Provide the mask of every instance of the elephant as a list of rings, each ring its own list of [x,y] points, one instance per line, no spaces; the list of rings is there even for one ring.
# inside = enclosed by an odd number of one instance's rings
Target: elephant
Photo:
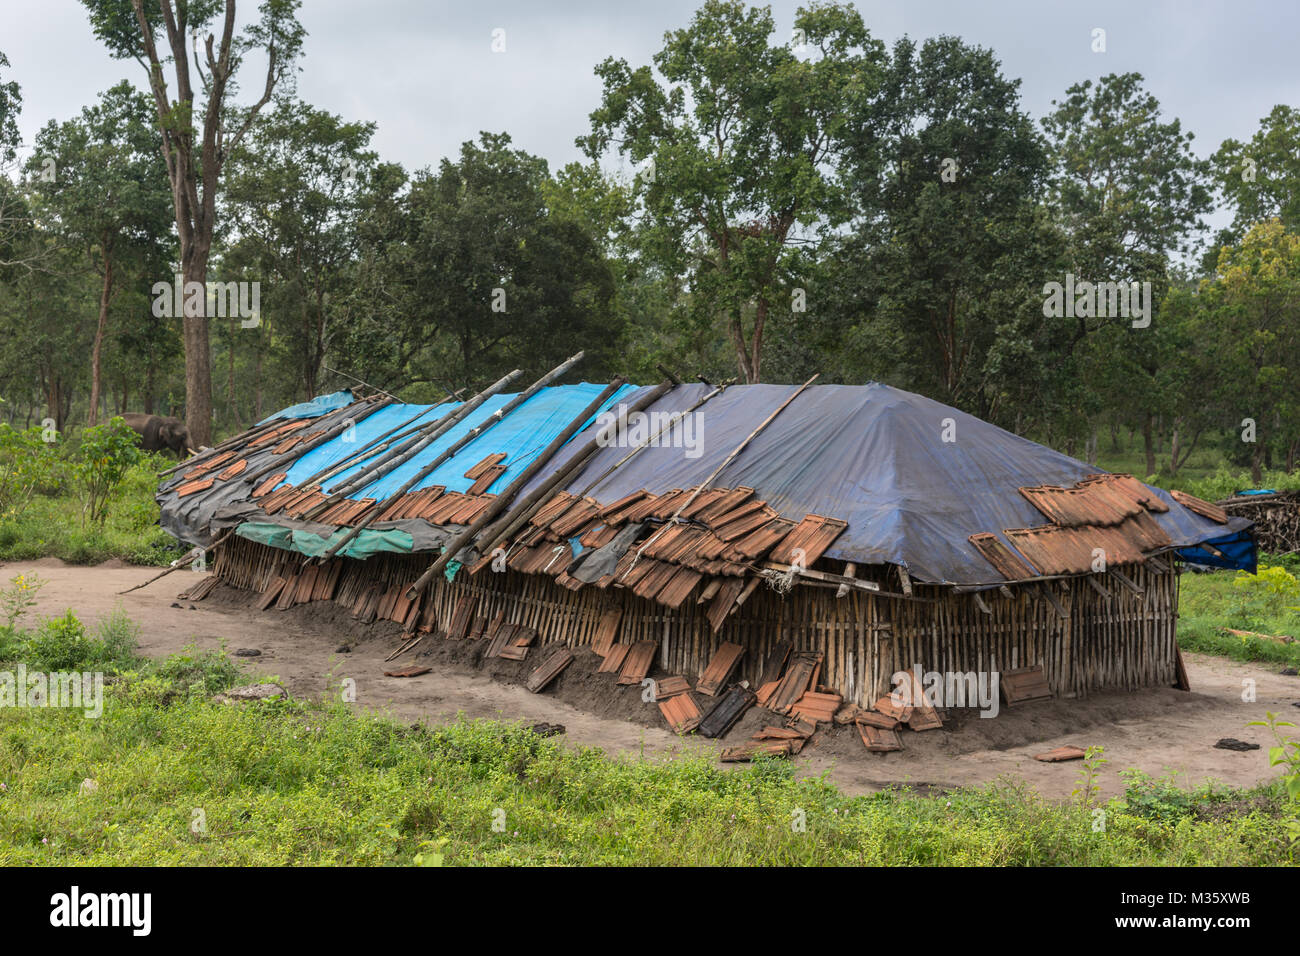
[[[138,413],[126,413],[121,416],[129,427],[139,434],[141,447],[146,451],[152,452],[169,449],[177,455],[179,461],[188,453],[194,453],[187,427],[179,418]]]

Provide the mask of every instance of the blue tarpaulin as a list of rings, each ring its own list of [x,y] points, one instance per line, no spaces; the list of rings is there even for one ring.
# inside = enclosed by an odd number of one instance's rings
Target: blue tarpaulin
[[[463,473],[488,454],[504,453],[506,470],[487,491],[499,491],[518,477],[546,446],[607,386],[599,384],[583,383],[541,390],[425,478],[412,491],[441,484],[449,491],[466,491],[474,482]],[[398,426],[420,412],[420,406],[390,405],[359,423],[348,441],[342,436],[299,458],[288,471],[286,481],[295,484],[336,462],[343,460],[373,439]],[[348,497],[386,499],[460,438],[487,420],[516,396],[497,393],[409,461]],[[432,424],[460,403],[447,403],[441,406],[428,406],[416,424]],[[363,462],[331,478],[329,486],[342,486],[367,466]],[[618,402],[637,389],[627,385],[612,396],[602,408]]]
[[[784,517],[797,521],[810,513],[843,520],[848,526],[826,553],[829,557],[861,564],[897,563],[920,581],[981,586],[999,582],[1000,576],[968,540],[972,534],[1030,528],[1049,522],[1018,490],[1024,486],[1071,485],[1099,469],[922,396],[873,382],[863,386],[824,385],[807,388],[714,477],[714,472],[796,389],[786,385],[731,386],[690,412],[714,388],[700,383],[676,386],[648,409],[642,438],[664,427],[669,413],[691,412],[647,449],[624,461],[639,440],[628,436],[596,451],[566,484],[567,490],[607,504],[644,489],[655,494],[696,486],[712,476],[711,488],[747,487]],[[462,449],[417,485],[464,492],[474,483],[463,473],[489,454],[504,453],[506,470],[487,491],[499,492],[516,478],[605,386],[585,383],[545,388]],[[418,425],[435,422],[457,404],[436,406],[389,405],[288,465],[286,480],[294,485],[346,458],[368,442],[419,414]],[[1246,532],[1251,522],[1238,517],[1221,526],[1177,503],[1166,491],[1152,489],[1169,511],[1151,515],[1179,550],[1210,540],[1226,555],[1224,566],[1254,568],[1254,546]],[[471,429],[488,420],[514,396],[498,394],[397,469],[348,496],[384,500]],[[176,526],[205,525],[215,507],[240,500],[214,488],[213,497],[197,495],[171,504]],[[552,475],[597,433],[593,424],[570,440],[521,492],[523,496]],[[299,417],[330,411],[348,392],[341,392],[284,411],[273,417]],[[609,411],[635,400],[642,389],[627,385],[602,406]],[[342,486],[364,463],[328,480],[325,491]],[[1211,555],[1198,549],[1192,560],[1209,565]]]
[[[343,407],[354,402],[354,397],[351,391],[345,389],[334,393],[318,396],[311,401],[288,407],[264,419],[256,424],[261,425],[274,420],[287,419],[314,418]]]

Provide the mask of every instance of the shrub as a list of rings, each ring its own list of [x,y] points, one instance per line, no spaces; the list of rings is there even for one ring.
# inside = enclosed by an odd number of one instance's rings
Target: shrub
[[[119,608],[101,622],[96,636],[89,635],[83,624],[70,609],[62,617],[46,619],[22,642],[21,651],[24,662],[32,669],[46,671],[117,670],[134,663],[134,647],[138,630]]]
[[[56,464],[51,443],[44,441],[41,428],[37,425],[22,431],[15,429],[6,423],[0,423],[0,515],[14,514],[22,510],[39,486],[50,483]]]
[[[119,417],[114,417],[107,424],[89,427],[82,433],[78,454],[73,464],[73,471],[82,494],[83,508],[83,524],[102,525],[107,515],[108,504],[132,468],[140,463],[144,457],[138,445],[136,433]]]
[[[152,674],[171,684],[180,686],[191,693],[206,696],[218,693],[238,684],[244,677],[238,666],[227,654],[224,649],[200,651],[194,643],[183,648],[182,652],[152,663],[149,668]]]

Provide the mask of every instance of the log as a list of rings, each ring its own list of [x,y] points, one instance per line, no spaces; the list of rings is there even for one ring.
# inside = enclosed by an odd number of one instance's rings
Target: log
[[[389,452],[355,476],[329,490],[331,495],[349,495],[372,483],[397,468],[469,415],[493,395],[500,391],[523,372],[515,369],[446,415],[422,429],[416,436]]]
[[[511,536],[525,523],[550,499],[558,486],[566,482],[582,467],[607,436],[607,432],[602,431],[555,473],[498,521],[487,528],[482,537],[481,553],[487,554]],[[644,410],[673,388],[672,383],[665,382],[654,388],[626,408],[624,416]]]
[[[293,454],[287,457],[277,457],[276,461],[243,477],[245,484],[254,484],[265,476],[276,472],[341,434],[351,425],[364,420],[392,403],[392,399],[384,398],[372,404],[361,418],[354,420],[351,415],[345,416],[341,421],[330,427],[321,435],[309,442],[305,442],[296,447]],[[350,404],[346,409],[354,409]]]
[[[456,400],[464,389],[460,389],[445,397],[436,404],[424,409],[388,431],[374,438],[342,461],[332,464],[303,480],[299,486],[304,488],[325,480],[384,450],[416,433],[425,426],[418,426],[408,429],[416,421],[447,402]]]

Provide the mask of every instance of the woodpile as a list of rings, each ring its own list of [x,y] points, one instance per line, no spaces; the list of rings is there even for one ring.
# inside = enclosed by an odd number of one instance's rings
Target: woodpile
[[[1255,495],[1237,495],[1219,502],[1219,506],[1230,516],[1247,518],[1255,523],[1254,533],[1259,550],[1275,554],[1284,554],[1300,551],[1300,491]]]

